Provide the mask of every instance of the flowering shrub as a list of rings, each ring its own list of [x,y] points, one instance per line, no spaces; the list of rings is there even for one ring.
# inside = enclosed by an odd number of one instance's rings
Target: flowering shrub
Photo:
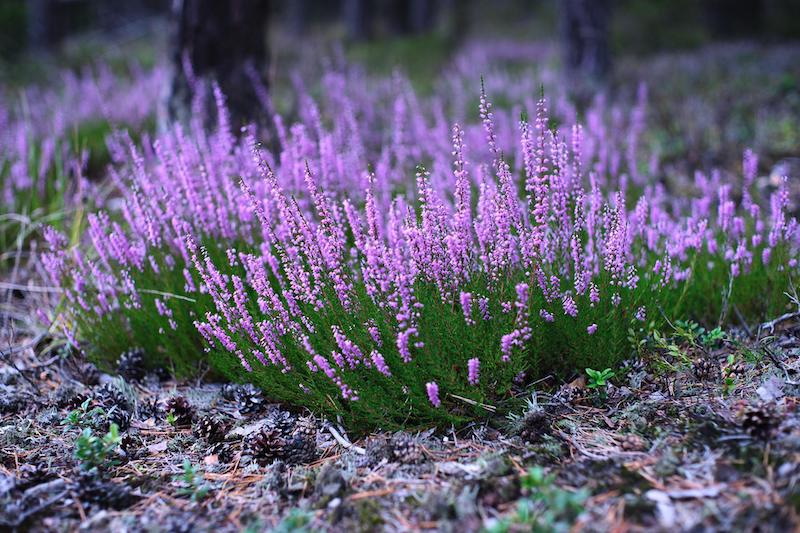
[[[143,346],[153,366],[170,362],[181,373],[202,362],[233,379],[252,381],[274,398],[342,417],[355,427],[443,424],[473,416],[509,398],[513,387],[548,373],[612,367],[631,352],[630,338],[669,318],[688,316],[704,322],[724,321],[734,303],[746,317],[777,312],[797,261],[799,229],[786,212],[788,194],[785,182],[764,205],[752,196],[758,160],[746,153],[741,184],[725,181],[721,174],[696,174],[693,194],[676,198],[641,174],[631,182],[577,123],[554,129],[543,98],[535,106],[532,123],[522,116],[512,138],[506,113],[501,127],[484,92],[479,105],[480,123],[443,131],[441,116],[428,128],[424,110],[406,106],[414,94],[402,89],[392,106],[396,118],[389,142],[375,141],[369,128],[364,133],[346,98],[329,128],[310,98],[307,118],[286,130],[274,112],[279,148],[274,153],[257,146],[253,127],[238,140],[230,133],[222,95],[217,92],[219,128],[208,134],[197,124],[187,132],[178,127],[141,149],[119,137],[111,145],[116,180],[125,198],[121,221],[101,212],[88,217],[90,249],[66,248],[64,238],[51,230],[45,265],[55,282],[63,286],[80,337],[95,356],[111,359],[132,343]],[[418,160],[431,168],[409,169]]]
[[[153,119],[161,86],[166,79],[166,69],[160,66],[146,70],[132,63],[127,76],[114,75],[109,67],[101,64],[76,74],[70,71],[59,72],[56,88],[26,87],[18,97],[0,93],[0,217],[0,252],[10,250],[18,236],[26,237],[38,224],[60,225],[66,210],[93,196],[92,188],[85,178],[90,155],[96,159],[104,148],[106,134],[116,128],[130,127],[141,131]]]

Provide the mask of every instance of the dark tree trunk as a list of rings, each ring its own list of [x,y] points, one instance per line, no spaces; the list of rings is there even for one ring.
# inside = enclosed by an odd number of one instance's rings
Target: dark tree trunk
[[[311,2],[308,0],[290,0],[286,7],[286,19],[290,32],[295,36],[301,36],[305,34],[310,13]]]
[[[567,70],[572,74],[579,74],[595,82],[603,82],[609,73],[611,63],[609,39],[609,27],[611,8],[611,0],[561,0],[561,27],[565,61]]]
[[[438,6],[436,0],[388,0],[385,4],[385,14],[388,18],[387,22],[387,26],[391,33],[398,35],[409,35],[423,32],[431,30],[435,24]]]
[[[53,40],[50,32],[51,26],[50,22],[52,7],[52,3],[48,0],[29,0],[27,6],[27,14],[26,18],[27,24],[27,34],[28,44],[31,49],[38,50],[42,50],[49,46]]]
[[[435,0],[409,0],[408,5],[410,24],[412,31],[416,33],[429,31],[435,27],[437,11],[437,4]]]
[[[261,111],[255,83],[266,85],[266,73],[268,62],[268,53],[266,41],[266,27],[269,16],[269,0],[176,0],[174,5],[176,24],[175,39],[172,56],[173,68],[173,79],[168,103],[169,119],[187,122],[192,112],[192,98],[197,90],[207,90],[208,83],[215,80],[225,95],[233,127],[237,128],[249,121]]]
[[[747,36],[758,35],[762,27],[765,11],[765,6],[763,0],[745,0],[741,1],[719,0],[708,0],[705,4],[705,14],[708,25],[714,37],[723,38],[739,38]]]
[[[348,38],[353,41],[359,41],[366,40],[372,37],[372,22],[373,8],[371,0],[344,0],[343,5],[343,16],[347,32]]]

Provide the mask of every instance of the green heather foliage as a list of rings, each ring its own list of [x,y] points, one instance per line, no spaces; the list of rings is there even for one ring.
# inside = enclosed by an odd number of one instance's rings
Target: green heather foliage
[[[342,419],[355,430],[462,423],[496,409],[508,411],[514,402],[514,389],[550,373],[565,377],[587,368],[612,369],[632,353],[639,340],[669,321],[689,318],[711,329],[733,320],[733,308],[750,320],[783,311],[785,292],[797,270],[799,228],[787,213],[788,191],[785,180],[772,191],[756,189],[758,159],[746,152],[740,177],[698,173],[684,196],[672,196],[638,167],[635,136],[643,127],[632,118],[628,136],[613,136],[597,123],[585,126],[549,119],[544,98],[534,105],[532,122],[515,120],[518,111],[496,114],[482,92],[477,123],[449,128],[438,113],[423,110],[408,87],[401,84],[389,110],[364,91],[362,100],[338,91],[339,105],[322,110],[309,98],[304,116],[287,130],[280,115],[272,114],[278,135],[271,152],[256,145],[256,128],[249,128],[238,141],[229,130],[223,96],[216,90],[219,128],[207,132],[199,118],[187,128],[176,127],[145,146],[116,141],[109,144],[116,179],[125,200],[119,217],[101,211],[88,216],[85,244],[73,248],[54,230],[46,234],[52,251],[43,260],[53,280],[62,287],[75,340],[98,361],[109,363],[132,344],[144,348],[149,366],[169,366],[183,376],[207,365],[222,376],[259,385],[272,398]]]
[[[46,224],[78,234],[83,210],[94,203],[98,195],[96,188],[85,178],[98,176],[110,160],[105,138],[117,128],[130,127],[136,130],[135,137],[153,128],[153,117],[160,87],[166,79],[166,70],[160,66],[144,71],[137,64],[129,64],[126,75],[118,76],[106,65],[98,64],[91,68],[87,66],[78,74],[68,70],[59,71],[54,77],[59,81],[51,87],[29,86],[18,92],[0,88],[0,253],[3,260],[16,253]]]
[[[3,195],[0,205],[3,209],[0,215],[0,253],[12,252],[23,247],[35,231],[44,225],[62,226],[68,199],[74,193],[75,173],[80,171],[80,163],[62,144],[52,141],[29,145],[23,144],[18,153],[7,152],[0,156],[0,191]]]

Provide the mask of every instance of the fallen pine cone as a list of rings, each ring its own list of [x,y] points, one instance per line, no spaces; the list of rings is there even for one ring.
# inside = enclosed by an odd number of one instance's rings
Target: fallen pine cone
[[[745,432],[755,439],[766,441],[770,439],[780,423],[777,411],[773,403],[759,402],[755,404],[746,406],[743,410],[741,425]]]
[[[185,397],[181,396],[175,396],[166,401],[165,410],[173,419],[173,422],[176,427],[185,427],[190,426],[194,417],[194,409]]]
[[[403,464],[418,464],[425,459],[422,447],[412,436],[406,433],[397,433],[390,442],[391,454],[394,459]]]
[[[218,416],[208,415],[201,418],[195,424],[193,430],[194,434],[212,444],[219,443],[223,441],[230,427],[229,423],[224,417]]]
[[[693,362],[692,369],[694,376],[700,381],[716,381],[720,375],[720,366],[717,361],[709,357],[702,357]]]
[[[279,430],[271,428],[264,428],[248,436],[244,443],[244,448],[249,455],[258,463],[263,466],[283,457],[286,441]]]
[[[119,358],[117,364],[117,370],[118,374],[127,380],[135,382],[140,381],[144,378],[146,371],[144,363],[144,350],[137,348],[122,353]]]

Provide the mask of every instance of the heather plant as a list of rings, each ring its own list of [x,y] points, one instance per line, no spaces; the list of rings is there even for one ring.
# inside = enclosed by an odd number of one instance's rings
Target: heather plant
[[[69,216],[68,210],[75,205],[70,201],[85,185],[82,176],[83,158],[75,155],[65,144],[51,138],[38,143],[31,143],[25,130],[17,132],[16,142],[11,146],[0,143],[4,153],[0,161],[0,192],[3,211],[0,215],[0,250],[5,258],[6,253],[22,248],[36,231],[46,225],[64,228],[64,218]]]
[[[77,216],[75,234],[79,231],[80,214],[84,202],[95,197],[95,192],[85,177],[87,172],[98,173],[107,161],[106,136],[114,130],[129,127],[138,132],[151,128],[158,97],[166,72],[160,65],[146,70],[135,64],[128,65],[126,75],[115,74],[108,66],[100,64],[77,73],[67,70],[58,73],[54,87],[31,86],[23,88],[18,95],[0,94],[0,199],[0,250],[5,254],[22,248],[44,224],[63,229]]]
[[[543,98],[535,104],[532,123],[522,114],[513,140],[504,132],[485,93],[481,92],[478,126],[483,139],[466,147],[467,129],[455,124],[442,141],[442,117],[428,130],[421,112],[395,127],[391,140],[376,151],[345,101],[330,130],[310,102],[308,122],[279,129],[276,152],[257,147],[252,127],[238,141],[229,130],[222,95],[216,90],[218,128],[207,134],[200,123],[173,130],[140,150],[124,138],[111,143],[111,152],[120,169],[112,174],[126,199],[120,222],[101,212],[88,217],[90,248],[67,248],[65,238],[52,231],[46,236],[53,249],[44,262],[55,282],[63,286],[74,325],[88,350],[101,359],[115,357],[132,342],[144,348],[151,366],[169,361],[180,374],[202,363],[233,379],[252,381],[274,398],[340,417],[356,428],[445,424],[481,414],[513,399],[513,389],[549,371],[564,375],[582,368],[611,368],[628,354],[636,340],[669,319],[688,316],[704,324],[725,323],[733,305],[747,317],[777,312],[796,265],[797,225],[786,213],[788,194],[785,181],[765,204],[755,197],[756,156],[746,154],[741,185],[725,181],[720,173],[696,174],[693,194],[676,197],[640,176],[631,188],[617,166],[606,164],[602,147],[585,155],[588,143],[581,125],[553,125]],[[408,118],[409,92],[393,106],[396,116]],[[412,170],[414,160],[430,165]]]

